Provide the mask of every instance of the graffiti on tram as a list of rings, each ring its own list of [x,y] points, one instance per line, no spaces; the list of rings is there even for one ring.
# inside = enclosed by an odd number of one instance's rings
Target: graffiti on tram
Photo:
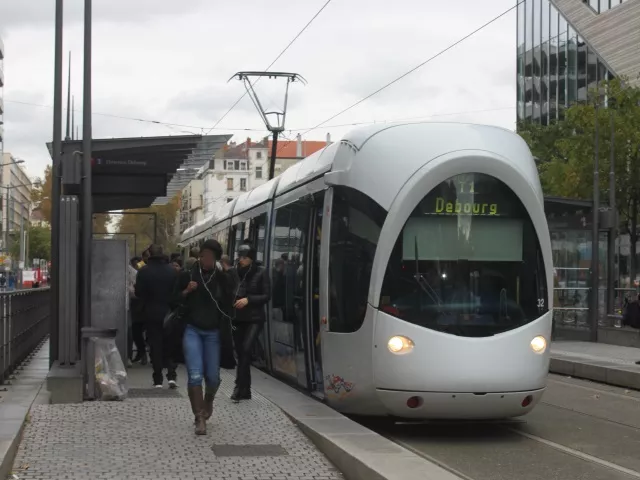
[[[342,376],[330,374],[325,376],[325,382],[326,390],[327,394],[335,394],[341,398],[346,396],[350,394],[353,390],[355,386],[354,382],[349,382],[345,380]]]

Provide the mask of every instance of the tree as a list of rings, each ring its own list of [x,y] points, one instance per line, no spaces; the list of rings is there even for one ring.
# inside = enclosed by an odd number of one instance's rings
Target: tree
[[[166,253],[176,251],[178,238],[175,233],[175,227],[176,217],[180,207],[180,195],[176,195],[166,205],[154,206],[144,209],[136,209],[126,210],[118,215],[116,231],[122,238],[129,238],[131,254],[139,254],[153,242],[155,233],[157,243],[163,246]],[[154,224],[157,218],[157,225]]]
[[[616,206],[620,215],[621,231],[630,235],[630,278],[634,281],[636,273],[636,243],[638,239],[638,219],[640,211],[640,88],[626,86],[626,79],[615,79],[603,84],[589,93],[589,102],[573,105],[565,111],[563,120],[549,127],[534,125],[521,125],[519,132],[529,145],[534,155],[540,159],[539,170],[542,186],[546,194],[586,199],[591,199],[593,194],[595,143],[595,122],[597,110],[598,122],[600,191],[603,198],[608,199],[611,138],[610,120],[613,116],[614,128],[614,166],[616,178]],[[595,108],[596,100],[600,108]]]
[[[24,253],[28,254],[29,258],[38,258],[48,260],[51,258],[51,233],[49,228],[38,226],[32,226],[27,229],[28,247],[28,251]],[[13,259],[20,258],[21,239],[19,234],[12,239],[10,247],[10,252]]]
[[[31,194],[33,204],[41,209],[43,217],[49,224],[51,223],[52,207],[51,201],[52,193],[52,168],[50,164],[45,169],[43,177],[40,179],[40,183],[35,185],[32,189]],[[95,214],[93,221],[93,233],[102,234],[108,232],[108,225],[111,220],[109,214]]]

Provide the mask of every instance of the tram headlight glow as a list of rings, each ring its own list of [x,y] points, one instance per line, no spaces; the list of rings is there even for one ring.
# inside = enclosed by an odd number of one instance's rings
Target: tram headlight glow
[[[409,353],[413,350],[415,344],[412,340],[406,337],[402,336],[394,336],[389,339],[388,343],[388,347],[389,351],[395,354],[401,355]]]
[[[543,353],[546,349],[547,345],[546,339],[542,336],[536,336],[531,340],[530,345],[533,352],[539,354]]]

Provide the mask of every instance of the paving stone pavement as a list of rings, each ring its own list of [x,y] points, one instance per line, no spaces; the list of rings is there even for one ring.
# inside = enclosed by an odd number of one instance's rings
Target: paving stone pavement
[[[214,479],[235,480],[327,480],[344,478],[292,422],[277,407],[255,392],[252,401],[234,404],[228,399],[234,384],[230,373],[222,371],[223,383],[215,402],[214,414],[208,423],[208,436],[194,436],[193,419],[185,389],[179,390],[183,398],[130,398],[122,402],[89,402],[71,405],[37,405],[33,407],[14,465],[13,473],[21,480],[77,479],[196,480]],[[149,388],[151,375],[149,368],[135,367],[129,370],[129,386],[135,388]],[[185,381],[185,371],[180,369],[179,380]],[[215,456],[214,448],[224,456]],[[233,449],[233,445],[245,447]]]

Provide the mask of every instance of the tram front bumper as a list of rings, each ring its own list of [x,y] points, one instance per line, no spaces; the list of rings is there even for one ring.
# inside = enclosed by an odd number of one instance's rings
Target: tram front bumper
[[[499,419],[515,417],[527,414],[531,411],[541,398],[545,388],[530,391],[514,392],[471,393],[457,392],[414,392],[376,389],[377,396],[386,408],[388,415],[400,418],[415,419]]]

